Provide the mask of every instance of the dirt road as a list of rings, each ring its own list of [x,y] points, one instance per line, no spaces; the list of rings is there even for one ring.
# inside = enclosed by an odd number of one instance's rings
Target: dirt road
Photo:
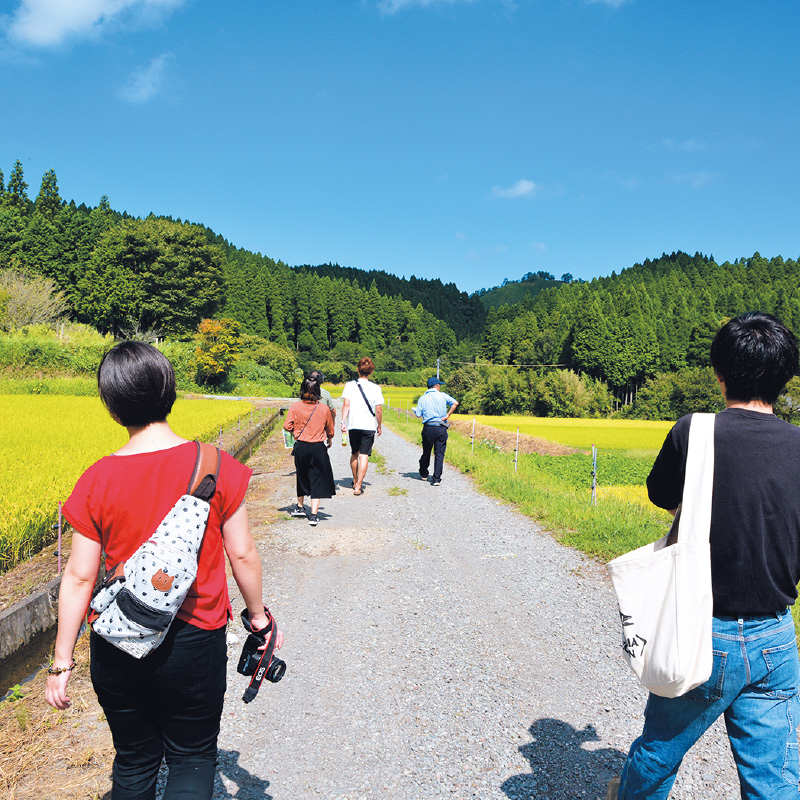
[[[376,445],[387,464],[382,472],[371,465],[363,497],[352,495],[346,451],[335,443],[331,456],[341,492],[321,505],[320,525],[313,529],[304,520],[280,519],[267,529],[261,544],[270,604],[286,634],[287,675],[279,685],[264,684],[257,700],[246,707],[240,700],[246,680],[234,672],[243,635],[232,625],[229,689],[223,725],[217,797],[251,800],[321,798],[604,798],[608,777],[618,773],[631,740],[639,733],[645,696],[619,657],[617,610],[603,566],[559,545],[513,508],[479,494],[467,478],[446,467],[441,488],[418,479],[417,448],[386,431]],[[718,726],[708,734],[685,761],[672,796],[678,800],[739,797],[725,736]],[[252,483],[250,509],[256,529],[260,514],[293,503],[293,465],[284,457],[273,475],[257,475]]]

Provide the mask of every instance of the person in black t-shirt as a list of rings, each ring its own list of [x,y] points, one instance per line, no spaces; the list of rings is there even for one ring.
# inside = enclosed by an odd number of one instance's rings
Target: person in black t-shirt
[[[761,312],[749,312],[729,322],[715,336],[710,356],[727,407],[716,418],[714,441],[715,452],[710,541],[714,608],[713,631],[714,664],[709,681],[679,698],[665,698],[651,694],[646,707],[643,734],[632,744],[615,796],[612,784],[607,797],[622,800],[662,799],[668,796],[685,753],[720,715],[724,716],[744,799],[797,800],[800,777],[797,730],[800,719],[800,664],[790,606],[796,600],[800,569],[800,430],[774,416],[773,403],[798,367],[798,344],[792,333],[775,317]],[[690,419],[690,415],[678,421],[667,437],[646,482],[653,503],[674,513],[682,499]]]

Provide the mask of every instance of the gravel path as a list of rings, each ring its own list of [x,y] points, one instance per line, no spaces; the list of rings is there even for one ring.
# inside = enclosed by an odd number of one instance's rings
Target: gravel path
[[[640,732],[645,696],[620,658],[616,603],[603,566],[557,543],[527,517],[477,491],[469,479],[446,465],[442,486],[435,489],[416,475],[418,448],[386,430],[375,448],[387,461],[384,475],[371,463],[363,497],[349,491],[348,451],[335,443],[331,455],[341,492],[322,504],[319,527],[288,518],[273,524],[261,545],[270,605],[285,632],[286,677],[280,684],[264,684],[257,699],[246,707],[240,699],[247,680],[234,672],[243,638],[240,626],[231,626],[228,694],[220,743],[220,770],[215,798],[275,800],[390,798],[586,798],[602,800],[609,777],[619,772],[630,742]],[[716,725],[684,761],[671,798],[729,800],[738,797],[738,785],[723,728]],[[295,492],[292,467],[287,465],[270,502],[287,509]]]

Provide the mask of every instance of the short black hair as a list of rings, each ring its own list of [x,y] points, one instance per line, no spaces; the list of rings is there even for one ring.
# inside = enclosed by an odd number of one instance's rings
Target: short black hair
[[[124,341],[115,345],[104,355],[98,370],[98,387],[101,400],[113,417],[126,427],[141,427],[156,422],[165,421],[176,399],[175,377],[173,368],[168,359],[155,347],[140,341]]]
[[[300,399],[305,400],[314,400],[318,401],[321,397],[321,392],[319,382],[311,378],[305,378],[301,385],[300,392]]]
[[[325,375],[318,370],[314,370],[309,373],[309,378],[316,381],[321,384],[325,381]]]
[[[711,363],[716,373],[725,381],[726,399],[741,402],[749,402],[754,400],[773,405],[784,386],[798,371],[798,343],[791,331],[777,318],[765,312],[752,311],[744,313],[729,322],[718,331],[711,345]]]

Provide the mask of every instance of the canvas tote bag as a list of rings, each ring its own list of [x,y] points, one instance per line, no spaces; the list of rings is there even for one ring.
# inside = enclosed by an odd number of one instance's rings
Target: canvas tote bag
[[[712,596],[709,540],[714,459],[714,414],[696,414],[691,418],[683,498],[670,533],[655,543],[646,545],[612,560],[607,565],[618,599],[623,639],[622,647],[625,659],[643,686],[655,694],[665,697],[677,697],[704,683],[710,676],[713,662],[712,643]]]

